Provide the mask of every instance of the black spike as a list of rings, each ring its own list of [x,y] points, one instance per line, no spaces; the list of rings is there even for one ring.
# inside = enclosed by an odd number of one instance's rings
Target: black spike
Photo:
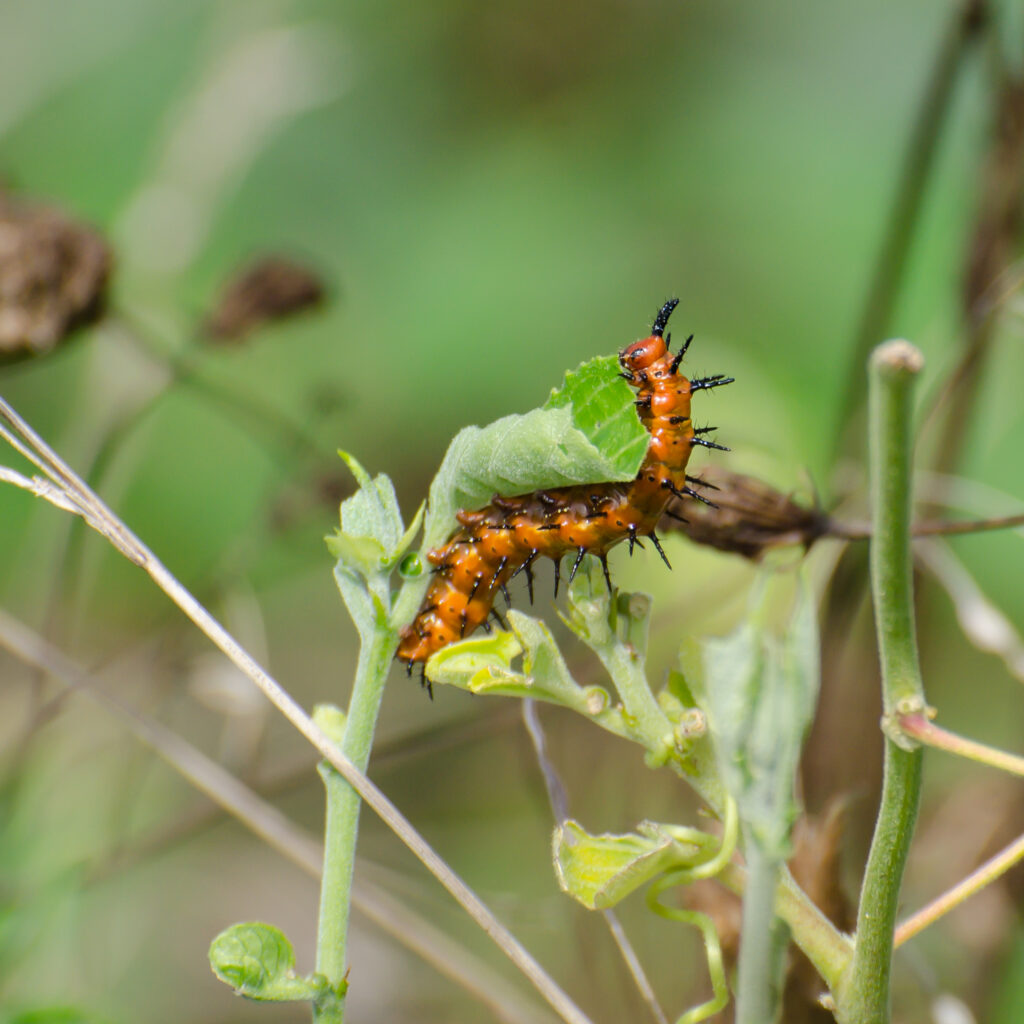
[[[634,375],[630,372],[621,372],[617,375],[628,382],[633,383],[635,379]]]
[[[633,555],[634,547],[638,547],[642,550],[644,549],[642,544],[636,534],[637,527],[633,525],[628,526],[629,536],[629,553],[631,557]]]
[[[669,490],[674,495],[679,498],[683,498],[687,496],[692,497],[709,506],[717,509],[719,506],[704,497],[696,491],[688,487],[681,489],[677,488],[671,480],[667,479],[661,484],[664,488]]]
[[[495,572],[491,579],[490,588],[493,589],[498,578],[507,565],[508,561],[508,557],[504,555],[501,559]]]
[[[481,624],[481,625],[484,630],[486,634],[490,635],[491,631],[491,627],[489,622],[485,619]]]
[[[728,452],[732,450],[726,446],[720,445],[716,443],[708,441],[698,436],[695,436],[690,439],[690,446],[699,446],[716,450]]]
[[[560,558],[554,558],[554,596],[557,598],[560,580]]]
[[[658,539],[654,531],[652,530],[649,535],[652,542],[661,558],[668,568],[671,570],[672,567],[664,552]]]
[[[473,600],[480,585],[483,581],[483,575],[481,574],[475,577],[470,591],[467,598],[467,603]]]
[[[676,297],[667,301],[661,308],[656,317],[652,326],[651,334],[654,336],[662,336],[671,314],[678,304],[679,300]]]
[[[671,508],[666,507],[663,514],[676,521],[683,523],[689,523],[689,520],[670,509]]]
[[[702,435],[717,430],[717,426],[703,426],[705,427],[695,428],[694,433],[698,435]]]
[[[733,383],[736,379],[726,377],[720,374],[707,377],[692,379],[690,381],[690,391],[691,395],[695,392],[701,390],[707,390]]]
[[[412,659],[409,659],[406,664],[406,668],[407,676],[411,678],[414,663]]]
[[[691,418],[689,416],[673,416],[669,417],[669,424],[676,425],[682,423],[688,422]]]
[[[676,373],[688,349],[694,338],[692,333],[686,340],[679,351],[674,358],[671,364],[671,369],[672,375]]]
[[[634,400],[634,405],[639,409],[645,409],[649,411],[651,407],[651,399],[649,395],[643,398]]]
[[[711,489],[716,490],[716,491],[721,489],[716,485],[699,477],[687,475],[685,477],[687,482]]]
[[[460,613],[460,639],[465,637],[466,628],[468,620],[468,616],[467,609],[464,608]]]
[[[584,556],[586,553],[586,548],[581,546],[579,548],[571,570],[569,579],[571,584],[575,576]]]
[[[610,576],[607,560],[607,554],[601,554],[599,557],[610,596],[613,592],[613,588]]]
[[[511,600],[509,592],[507,587],[505,583],[501,583],[500,588],[501,592],[506,602],[506,606],[510,608],[511,606]]]
[[[534,600],[532,563],[538,553],[533,549],[526,561],[519,565],[509,578],[514,579],[518,574],[522,572],[526,574],[529,595],[531,606]]]
[[[492,606],[490,613],[495,619],[500,627],[505,631],[509,631],[509,627],[496,608]]]

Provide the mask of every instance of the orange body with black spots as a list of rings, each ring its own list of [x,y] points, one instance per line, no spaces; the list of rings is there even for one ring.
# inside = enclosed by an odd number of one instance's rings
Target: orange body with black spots
[[[628,346],[619,356],[623,376],[636,391],[636,408],[651,437],[645,460],[633,482],[573,486],[512,497],[495,496],[485,509],[458,512],[459,527],[444,545],[428,553],[435,574],[416,619],[402,631],[396,657],[411,666],[486,624],[496,598],[512,577],[524,571],[533,597],[532,564],[541,556],[555,561],[555,588],[557,593],[561,558],[573,553],[572,576],[586,553],[601,559],[607,579],[607,552],[618,543],[628,540],[631,550],[641,537],[649,537],[665,559],[654,530],[672,497],[690,496],[705,500],[688,485],[701,482],[685,474],[693,446],[720,447],[699,437],[705,430],[696,431],[689,416],[692,393],[731,382],[721,375],[692,381],[678,371],[689,341],[673,356],[663,330],[677,301],[673,299],[660,309],[649,336]]]

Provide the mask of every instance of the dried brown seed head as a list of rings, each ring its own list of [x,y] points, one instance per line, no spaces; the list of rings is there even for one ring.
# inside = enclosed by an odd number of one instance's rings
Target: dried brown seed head
[[[55,208],[25,202],[0,191],[0,362],[11,362],[47,353],[67,338],[76,328],[96,321],[102,315],[112,260],[108,244],[94,230],[71,219]]]
[[[828,531],[829,518],[817,508],[807,508],[761,480],[709,465],[691,485],[714,506],[693,499],[675,503],[658,527],[659,532],[676,531],[683,533],[695,542],[755,559],[772,547],[799,544],[807,547]],[[676,516],[684,517],[683,523]]]
[[[231,278],[224,288],[213,311],[206,319],[203,332],[211,339],[223,342],[239,342],[251,332],[267,323],[286,318],[319,305],[324,298],[325,290],[320,278],[309,269],[283,257],[268,256],[251,263]]]

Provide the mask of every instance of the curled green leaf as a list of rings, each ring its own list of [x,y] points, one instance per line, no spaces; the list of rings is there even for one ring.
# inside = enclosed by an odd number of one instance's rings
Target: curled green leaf
[[[276,927],[261,922],[249,922],[230,926],[213,939],[209,951],[209,962],[215,975],[235,990],[236,994],[258,1001],[311,1001],[323,994],[325,983],[319,976],[304,978],[296,976],[294,951],[287,937]]]
[[[528,696],[529,681],[523,674],[514,670],[511,665],[512,660],[521,653],[521,647],[512,633],[500,630],[490,635],[471,638],[442,648],[429,659],[426,668],[427,676],[432,682],[456,686],[474,693],[490,693],[514,696]]]
[[[489,636],[471,638],[441,649],[427,662],[427,676],[434,682],[457,686],[475,693],[530,698],[562,705],[594,719],[611,731],[622,732],[621,715],[611,708],[611,699],[607,691],[598,686],[582,687],[575,682],[548,628],[541,621],[510,609],[507,616],[512,632],[499,631]],[[513,667],[513,661],[522,654],[522,671]]]
[[[567,820],[555,829],[553,840],[553,853],[557,876],[561,889],[590,909],[605,909],[612,906],[650,880],[675,868],[691,868],[713,856],[719,845],[719,841],[697,830],[679,826],[643,822],[635,833],[591,835],[575,821]]]

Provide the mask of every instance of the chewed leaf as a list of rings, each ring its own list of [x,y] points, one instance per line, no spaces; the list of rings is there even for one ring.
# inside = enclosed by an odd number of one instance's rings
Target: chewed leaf
[[[701,855],[701,847],[689,840],[690,831],[667,825],[642,824],[637,833],[590,835],[574,820],[566,820],[554,831],[553,852],[558,881],[562,889],[589,909],[607,909],[653,878],[672,868],[691,865]]]
[[[425,547],[436,546],[448,536],[454,525],[455,512],[461,508],[478,508],[487,504],[495,492],[509,497],[529,493],[540,489],[598,482],[625,481],[636,475],[650,439],[634,411],[631,389],[615,376],[615,359],[594,360],[568,375],[562,389],[554,393],[546,406],[526,414],[505,417],[483,428],[467,427],[454,438],[431,487]]]
[[[323,992],[325,984],[322,980],[297,977],[294,972],[295,962],[294,950],[286,936],[274,926],[257,922],[232,925],[212,940],[209,952],[210,965],[215,975],[234,989],[236,993],[251,999],[265,1001],[311,1001]]]
[[[582,364],[575,370],[567,372],[562,387],[553,391],[544,408],[553,409],[571,405],[574,424],[603,455],[618,467],[622,475],[609,476],[608,480],[629,480],[636,474],[647,450],[650,438],[635,412],[634,393],[620,376],[620,367],[616,356],[601,356]]]

